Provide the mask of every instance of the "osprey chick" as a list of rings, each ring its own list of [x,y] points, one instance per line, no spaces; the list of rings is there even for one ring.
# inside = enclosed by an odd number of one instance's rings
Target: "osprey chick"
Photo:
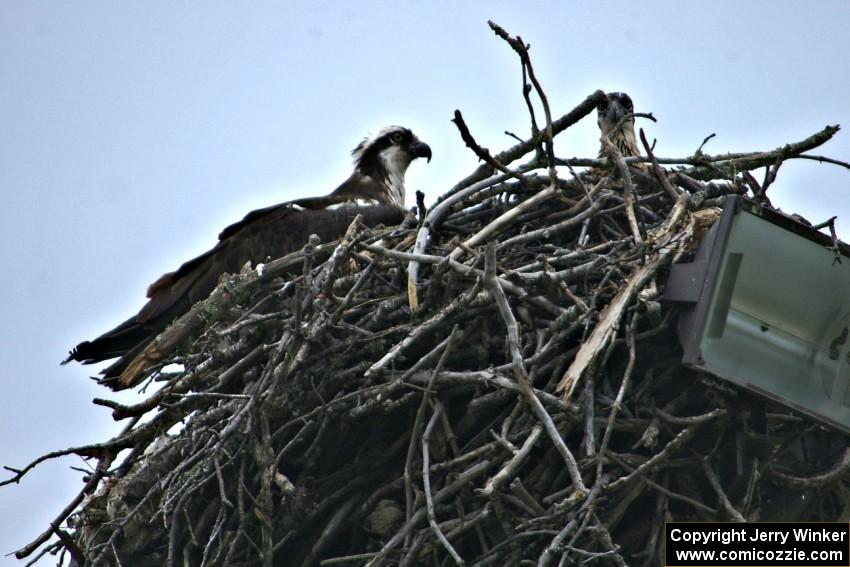
[[[606,100],[597,105],[597,122],[602,136],[606,136],[624,157],[637,156],[641,155],[636,142],[634,127],[634,109],[632,101],[627,93],[613,92],[606,95]],[[608,156],[608,154],[603,143],[598,154],[600,158]]]
[[[410,162],[421,157],[431,159],[431,149],[408,129],[400,126],[390,126],[365,139],[353,150],[354,172],[329,195],[299,199],[250,212],[240,221],[225,228],[219,235],[219,242],[209,251],[184,263],[175,271],[164,274],[147,289],[148,301],[135,316],[95,339],[77,344],[63,364],[73,360],[88,364],[119,357],[117,361],[103,371],[101,382],[116,390],[133,386],[139,377],[135,374],[122,377],[122,373],[150,342],[176,318],[187,312],[193,305],[209,296],[223,273],[236,273],[247,261],[255,264],[279,257],[302,248],[311,234],[317,234],[323,242],[339,239],[359,212],[367,226],[399,224],[403,220],[405,195],[404,177]]]

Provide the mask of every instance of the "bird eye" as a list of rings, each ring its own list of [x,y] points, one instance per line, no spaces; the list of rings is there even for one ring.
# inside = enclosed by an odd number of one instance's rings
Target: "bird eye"
[[[403,137],[401,133],[399,132],[394,132],[391,137],[392,141],[396,143],[400,143],[402,141]]]

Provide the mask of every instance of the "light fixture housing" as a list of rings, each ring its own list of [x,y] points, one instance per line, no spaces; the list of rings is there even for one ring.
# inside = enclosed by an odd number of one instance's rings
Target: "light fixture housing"
[[[711,374],[784,405],[831,428],[850,433],[850,257],[850,247],[840,242],[835,246],[831,238],[808,225],[776,211],[764,208],[738,196],[727,196],[721,216],[701,243],[692,262],[673,264],[664,292],[664,299],[682,304],[677,330],[683,350],[683,364]]]

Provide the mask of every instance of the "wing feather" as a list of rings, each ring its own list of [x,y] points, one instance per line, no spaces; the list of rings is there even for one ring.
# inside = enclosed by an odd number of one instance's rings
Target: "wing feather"
[[[97,338],[77,345],[66,361],[74,359],[87,364],[120,356],[121,358],[104,371],[104,383],[118,390],[119,386],[114,379],[143,348],[176,318],[189,310],[193,304],[208,297],[224,273],[236,273],[247,261],[255,264],[279,257],[302,248],[311,234],[317,234],[323,242],[336,240],[343,234],[357,214],[363,214],[365,225],[370,226],[399,224],[404,219],[405,211],[392,205],[347,206],[332,210],[321,208],[339,199],[309,198],[252,211],[240,221],[229,226],[221,233],[219,242],[210,250],[184,263],[175,271],[166,273],[149,286],[147,302],[135,316]]]

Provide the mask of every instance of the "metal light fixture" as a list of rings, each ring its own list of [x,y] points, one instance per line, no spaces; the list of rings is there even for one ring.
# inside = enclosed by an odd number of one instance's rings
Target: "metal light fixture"
[[[665,289],[665,300],[684,303],[677,331],[684,351],[683,364],[714,375],[789,407],[830,427],[850,434],[850,247],[840,242],[836,251],[830,238],[807,225],[775,211],[767,210],[736,195],[725,199],[722,215],[700,245],[692,262],[674,264]]]

